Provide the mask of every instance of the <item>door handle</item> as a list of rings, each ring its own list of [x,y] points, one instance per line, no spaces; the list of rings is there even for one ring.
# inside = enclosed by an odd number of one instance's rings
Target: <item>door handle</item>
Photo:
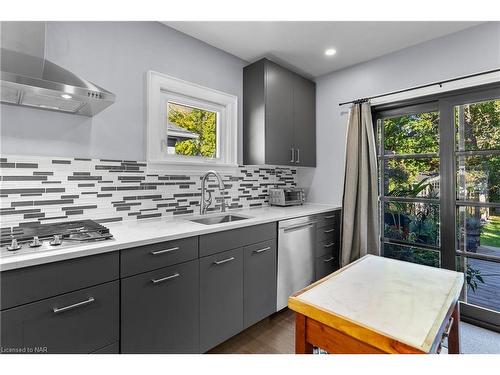
[[[159,283],[176,278],[180,276],[180,274],[179,273],[175,273],[175,274],[165,277],[158,279],[151,279],[151,281],[155,284]]]
[[[152,256],[153,255],[159,255],[165,253],[174,251],[179,250],[179,247],[172,247],[174,248],[164,249],[165,250],[151,251]]]
[[[89,297],[87,300],[70,305],[63,307],[59,308],[55,307],[53,308],[53,312],[57,314],[60,313],[74,309],[80,307],[93,303],[96,300],[92,297]]]
[[[292,163],[296,162],[294,160],[295,153],[295,149],[293,147],[289,150],[291,150],[291,158],[290,162]]]
[[[213,263],[217,265],[223,264],[231,261],[235,259],[234,257],[232,257],[218,261],[214,261]]]
[[[283,228],[284,232],[290,232],[288,231],[298,230],[304,228],[310,227],[314,225],[315,223],[314,221],[313,223],[309,223],[292,226]]]
[[[295,150],[297,151],[297,161],[296,159],[295,163],[300,163],[300,149]]]
[[[271,249],[271,247],[265,247],[265,248],[257,250],[255,250],[252,252],[258,254],[266,251],[267,251]]]

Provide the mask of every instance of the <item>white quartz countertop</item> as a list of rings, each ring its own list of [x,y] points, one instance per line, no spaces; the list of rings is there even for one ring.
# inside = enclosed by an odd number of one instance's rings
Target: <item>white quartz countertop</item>
[[[189,220],[200,216],[195,215],[164,218],[133,220],[104,224],[110,231],[115,239],[106,241],[96,242],[52,250],[15,254],[0,257],[0,271],[5,271],[25,267],[75,258],[124,249],[154,243],[227,230],[310,215],[322,213],[341,208],[340,205],[328,204],[305,204],[301,206],[278,207],[277,206],[247,209],[231,210],[225,213],[248,217],[248,219],[225,223],[209,225],[197,223]],[[202,216],[205,217],[222,215],[218,213]]]
[[[464,280],[463,273],[405,262],[371,255],[366,256],[299,293],[294,298],[300,303],[317,307],[334,315],[339,316],[416,348],[428,352],[449,309],[458,299]]]

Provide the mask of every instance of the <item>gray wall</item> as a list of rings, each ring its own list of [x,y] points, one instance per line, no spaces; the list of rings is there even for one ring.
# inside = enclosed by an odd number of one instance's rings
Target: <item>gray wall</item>
[[[1,104],[1,152],[5,154],[18,154],[64,156],[141,160],[145,160],[146,92],[146,71],[153,70],[236,95],[239,101],[239,143],[241,144],[242,67],[247,64],[242,60],[156,22],[49,22],[47,26],[46,47],[46,57],[64,67],[116,94],[117,102],[93,118],[5,105]],[[239,161],[242,154],[240,146]]]
[[[298,169],[298,181],[300,186],[311,186],[308,190],[308,201],[337,203],[342,201],[345,153],[345,146],[348,106],[339,107],[338,103],[353,99],[396,90],[500,67],[500,22],[484,24],[387,55],[316,79],[317,85],[317,99],[316,103],[317,117],[317,169]]]

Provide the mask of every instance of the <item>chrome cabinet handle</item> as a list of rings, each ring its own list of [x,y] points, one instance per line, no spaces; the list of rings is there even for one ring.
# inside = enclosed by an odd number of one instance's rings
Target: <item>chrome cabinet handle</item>
[[[290,162],[293,163],[295,162],[294,158],[295,150],[293,147],[289,150],[291,150],[291,158]]]
[[[335,217],[335,215],[331,215],[329,216],[325,216],[325,219],[330,219]]]
[[[165,250],[151,251],[152,256],[153,255],[159,255],[165,253],[174,251],[179,250],[179,247],[172,247],[174,248],[164,249]]]
[[[234,257],[232,257],[218,261],[214,261],[213,263],[217,265],[223,264],[227,262],[229,262],[235,259]]]
[[[334,229],[329,229],[331,230],[324,230],[324,233],[330,233],[334,231]]]
[[[328,259],[324,259],[323,261],[325,262],[329,262],[333,260],[335,258],[333,256]]]
[[[179,273],[175,273],[175,274],[165,277],[158,279],[151,279],[151,281],[155,284],[159,283],[176,278],[180,276],[180,274]]]
[[[267,251],[271,249],[271,247],[267,247],[262,249],[256,250],[255,250],[252,252],[257,254],[260,253]]]
[[[300,163],[300,149],[295,150],[297,151],[297,161],[296,159],[295,163]]]
[[[53,312],[57,314],[60,313],[74,309],[80,307],[87,305],[94,302],[96,300],[92,297],[89,297],[87,300],[70,305],[63,307],[59,308],[55,307],[53,308]]]
[[[329,248],[333,246],[335,244],[332,242],[328,244],[326,244],[325,243],[324,248]]]

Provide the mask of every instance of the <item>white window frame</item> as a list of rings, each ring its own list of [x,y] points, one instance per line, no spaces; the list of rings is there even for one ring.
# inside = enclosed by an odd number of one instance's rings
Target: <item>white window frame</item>
[[[154,164],[205,166],[229,166],[233,167],[237,165],[237,96],[229,94],[150,70],[147,74],[147,161]],[[167,102],[204,109],[217,113],[217,158],[211,158],[197,156],[169,155],[166,147],[167,139]],[[165,147],[161,146],[165,141]]]

